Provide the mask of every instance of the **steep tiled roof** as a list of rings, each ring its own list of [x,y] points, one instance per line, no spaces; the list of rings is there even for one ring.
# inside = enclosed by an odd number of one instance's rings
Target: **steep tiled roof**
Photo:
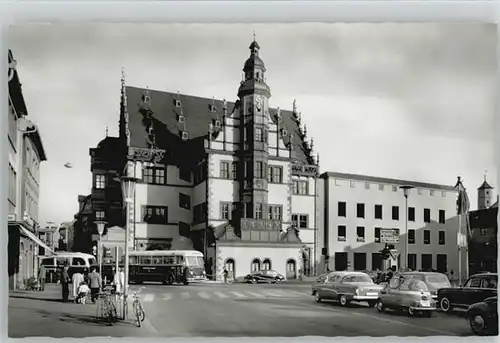
[[[209,124],[218,117],[222,118],[223,101],[189,95],[145,89],[127,86],[126,91],[129,116],[129,128],[131,140],[130,146],[144,148],[149,148],[147,137],[145,115],[148,110],[152,111],[157,146],[161,149],[169,150],[181,144],[185,144],[195,149],[203,149],[203,140],[208,137]],[[292,111],[280,110],[284,125],[289,133],[293,133],[293,150],[294,158],[304,163],[308,163],[307,152],[300,134],[298,124],[294,117]],[[229,117],[236,109],[237,103],[227,102],[227,113]],[[182,142],[179,131],[185,129],[189,134],[189,142]],[[142,98],[146,91],[150,99],[150,104],[145,106]],[[182,108],[182,114],[186,119],[185,126],[177,121]],[[278,109],[270,109],[271,118],[275,118]],[[217,109],[215,113],[209,109],[213,103]],[[176,100],[180,100],[181,107],[176,107]]]
[[[320,177],[325,179],[328,178],[335,178],[355,180],[369,182],[382,183],[398,185],[406,185],[413,186],[419,188],[424,188],[445,190],[452,191],[455,189],[453,186],[436,184],[422,182],[412,181],[379,177],[356,174],[352,174],[335,172],[324,172]]]
[[[487,189],[493,189],[493,187],[489,185],[487,181],[485,180],[482,185],[478,188],[478,190]]]

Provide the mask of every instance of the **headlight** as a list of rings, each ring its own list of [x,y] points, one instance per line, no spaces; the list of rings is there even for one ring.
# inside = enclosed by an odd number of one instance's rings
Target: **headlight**
[[[358,295],[359,295],[359,291],[360,293],[359,289],[356,289],[355,294]]]

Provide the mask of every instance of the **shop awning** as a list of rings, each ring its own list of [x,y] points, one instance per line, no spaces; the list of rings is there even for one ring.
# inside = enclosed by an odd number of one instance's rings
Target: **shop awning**
[[[54,250],[53,250],[41,241],[37,236],[27,229],[22,226],[20,226],[20,228],[23,234],[25,235],[34,242],[38,245],[42,247],[46,250],[52,253],[52,254],[56,254]]]

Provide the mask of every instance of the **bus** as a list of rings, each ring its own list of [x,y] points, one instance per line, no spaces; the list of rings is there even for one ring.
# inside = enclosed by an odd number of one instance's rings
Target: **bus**
[[[96,266],[96,259],[94,255],[77,252],[71,252],[57,251],[55,255],[49,256],[39,256],[40,264],[44,266],[46,271],[46,280],[50,283],[58,281],[58,275],[62,266],[67,265],[69,268],[68,272],[71,277],[74,273],[78,272],[86,275],[92,266]]]
[[[150,250],[148,251],[129,251],[129,282],[137,284],[141,284],[144,282],[161,282],[167,285],[171,285],[175,283],[182,284],[187,284],[193,282],[207,280],[204,264],[203,253],[193,250]],[[103,266],[103,271],[106,275],[106,269],[112,270],[113,264],[108,266]],[[120,267],[123,267],[124,258],[121,259]],[[108,278],[112,280],[111,274]]]

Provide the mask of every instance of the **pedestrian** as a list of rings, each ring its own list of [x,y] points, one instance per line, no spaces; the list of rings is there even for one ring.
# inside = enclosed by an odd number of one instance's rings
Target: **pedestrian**
[[[78,289],[80,285],[84,280],[84,275],[78,271],[74,273],[72,277],[72,295],[76,302],[78,295]]]
[[[40,291],[44,291],[45,287],[46,277],[46,270],[44,266],[45,265],[41,265],[38,271],[38,277],[40,284]]]
[[[225,268],[223,272],[223,277],[225,285],[227,282],[228,277],[228,273],[229,273],[227,269]]]
[[[101,275],[97,272],[95,267],[94,266],[88,276],[90,289],[91,289],[91,300],[94,304],[100,290],[102,286],[102,280]]]
[[[69,294],[69,284],[71,281],[71,279],[69,275],[69,269],[68,265],[64,265],[61,273],[61,277],[60,279],[62,287],[62,301],[64,302],[68,302]]]
[[[115,287],[115,292],[118,294],[120,294],[124,292],[125,275],[122,267],[120,267],[116,273],[114,275],[113,283]]]

